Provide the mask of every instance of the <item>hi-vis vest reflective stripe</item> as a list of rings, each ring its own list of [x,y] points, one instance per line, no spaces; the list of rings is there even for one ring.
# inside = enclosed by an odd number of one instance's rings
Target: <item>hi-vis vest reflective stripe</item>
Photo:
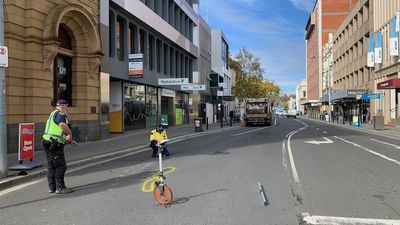
[[[56,112],[59,112],[59,110],[54,110],[50,115],[46,123],[45,134],[44,132],[43,139],[49,141],[50,141],[50,137],[54,138],[57,142],[61,143],[65,143],[65,138],[63,135],[63,131],[61,127],[54,122],[54,116]],[[66,121],[68,124],[68,121],[66,117]]]
[[[159,131],[158,133],[156,129],[155,129],[151,131],[150,136],[150,141],[155,140],[159,141],[163,140],[168,139],[168,137],[166,131],[164,130],[160,133]]]

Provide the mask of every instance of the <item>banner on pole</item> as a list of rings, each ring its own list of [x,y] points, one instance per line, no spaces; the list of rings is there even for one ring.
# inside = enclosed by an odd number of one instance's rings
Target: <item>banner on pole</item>
[[[390,42],[390,56],[397,56],[399,55],[398,42],[398,33],[396,30],[396,21],[395,19],[391,19],[389,22],[390,26],[390,32],[389,36]]]
[[[367,67],[374,67],[374,39],[375,38],[371,37],[369,39],[369,46],[367,56]]]
[[[379,64],[382,63],[382,36],[381,32],[375,32],[375,36],[374,34],[375,40],[375,45],[374,54],[375,58],[374,62]]]

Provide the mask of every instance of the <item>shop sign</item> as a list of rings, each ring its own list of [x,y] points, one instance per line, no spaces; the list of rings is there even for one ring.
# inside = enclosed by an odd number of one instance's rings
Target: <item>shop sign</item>
[[[205,85],[203,85],[188,83],[190,84],[187,84],[181,85],[181,90],[187,90],[200,91],[205,90]]]
[[[348,91],[347,89],[347,94],[348,96],[352,96],[361,95],[365,93],[365,90],[363,89],[349,89]]]
[[[166,89],[162,89],[161,95],[167,97],[175,97],[175,92],[174,90]]]
[[[129,69],[128,68],[130,78],[142,78],[144,73],[143,70],[143,54],[129,54],[129,61],[128,65]]]
[[[189,83],[189,79],[187,78],[166,78],[162,79],[158,79],[158,85],[180,85],[187,84]]]

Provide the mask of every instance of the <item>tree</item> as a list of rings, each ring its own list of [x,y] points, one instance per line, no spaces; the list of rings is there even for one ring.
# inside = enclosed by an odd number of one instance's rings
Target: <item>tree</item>
[[[241,48],[239,53],[233,60],[230,56],[229,61],[230,68],[235,71],[236,75],[235,85],[233,89],[234,96],[238,97],[240,102],[245,98],[268,98],[275,102],[279,95],[280,91],[280,87],[276,85],[271,81],[263,80],[263,76],[264,70],[261,65],[260,58],[253,56],[246,48]]]
[[[261,79],[262,79],[264,71],[264,70],[261,66],[260,58],[255,56],[249,52],[246,48],[243,47],[239,49],[239,53],[237,54],[235,58],[236,60],[239,64],[241,68],[241,70],[244,76],[255,76]]]

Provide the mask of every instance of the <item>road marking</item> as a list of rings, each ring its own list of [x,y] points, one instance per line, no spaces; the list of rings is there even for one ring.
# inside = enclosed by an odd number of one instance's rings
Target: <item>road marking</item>
[[[379,153],[364,147],[358,144],[351,142],[339,137],[335,136],[334,137],[347,143],[360,148],[375,155],[392,162],[398,165],[400,165],[400,162],[396,160]]]
[[[391,220],[379,219],[357,218],[341,217],[323,216],[319,216],[315,215],[312,216],[308,213],[302,213],[303,221],[310,225],[335,225],[342,224],[355,225],[359,224],[368,225],[400,225],[400,220]]]
[[[398,149],[400,149],[400,146],[386,142],[374,139],[370,139],[370,140],[380,143],[388,145],[394,147]]]
[[[267,129],[269,127],[261,127],[263,128],[259,128],[257,129],[244,132],[243,133],[231,134],[231,136],[238,136],[243,135],[249,133],[250,133],[264,129]]]
[[[145,180],[142,185],[142,189],[141,187],[142,192],[153,192],[155,186],[154,182],[158,180],[158,177],[160,172],[158,171],[150,177]],[[174,167],[167,167],[163,169],[163,174],[165,175],[173,172],[177,169]]]
[[[314,144],[320,145],[321,144],[329,144],[334,143],[334,142],[326,137],[324,137],[322,138],[326,140],[324,141],[315,141],[317,140],[309,141],[304,141],[305,143]]]
[[[26,187],[40,182],[46,179],[42,179],[40,180],[31,182],[19,185],[16,186],[2,191],[0,191],[0,196],[11,193],[12,192],[19,190]]]
[[[293,177],[295,182],[298,183],[300,182],[299,179],[298,175],[294,161],[291,148],[291,142],[290,144],[291,138],[294,134],[298,132],[299,131],[294,131],[293,133],[292,131],[288,138],[287,144],[289,159],[292,171]]]
[[[321,130],[319,129],[321,128],[316,128],[317,131]]]
[[[322,133],[327,134],[329,132],[323,131],[322,132]]]

